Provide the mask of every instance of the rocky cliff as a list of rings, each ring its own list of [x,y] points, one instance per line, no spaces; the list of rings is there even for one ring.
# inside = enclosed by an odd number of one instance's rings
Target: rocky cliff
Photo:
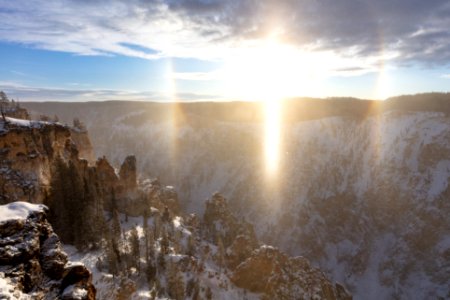
[[[264,174],[264,126],[260,107],[255,103],[203,103],[168,105],[152,103],[95,103],[73,104],[70,110],[63,104],[30,104],[36,111],[41,107],[73,119],[72,110],[82,116],[94,138],[96,151],[107,154],[117,167],[128,153],[134,153],[139,162],[138,171],[147,176],[159,176],[162,181],[177,187],[182,206],[189,211],[203,213],[205,200],[215,191],[221,191],[229,200],[233,212],[253,223],[258,237],[292,255],[303,255],[332,278],[345,284],[357,298],[370,299],[389,298],[449,298],[450,294],[447,282],[450,277],[450,218],[449,184],[450,176],[450,94],[427,94],[394,98],[382,103],[349,99],[305,100],[288,102],[284,110],[281,139],[279,174],[276,184],[277,190],[268,190]]]
[[[94,164],[80,156],[80,134],[86,134],[83,127],[70,128],[54,122],[23,120],[7,117],[2,122],[0,141],[4,147],[2,162],[4,188],[1,201],[8,202],[27,196],[29,202],[49,204],[50,211],[44,206],[14,201],[0,209],[1,254],[0,290],[7,297],[38,299],[94,299],[97,293],[99,299],[138,299],[147,298],[160,299],[168,297],[172,299],[259,298],[283,299],[300,296],[327,299],[346,299],[351,296],[339,285],[334,285],[319,271],[300,258],[291,258],[279,250],[261,245],[251,224],[238,218],[230,211],[228,201],[218,193],[206,202],[206,208],[202,219],[183,213],[174,187],[162,185],[159,180],[137,181],[137,165],[135,156],[128,156],[117,173],[104,156]],[[61,250],[60,237],[73,257],[78,257],[85,261],[93,272],[93,276],[87,268],[79,264],[67,264],[67,255]],[[258,289],[248,283],[252,273],[260,283]],[[47,221],[47,212],[54,227],[55,233]],[[32,192],[25,194],[26,185]],[[273,249],[273,253],[268,255],[268,249]],[[98,287],[97,292],[92,283]]]
[[[73,131],[69,127],[56,123],[40,121],[32,121],[7,117],[0,120],[0,203],[4,203],[21,200],[36,203],[42,203],[50,185],[51,178],[52,166],[56,157],[60,157],[66,161],[73,159],[77,160],[81,155],[92,158],[93,154],[86,145],[90,145],[87,133],[77,133],[76,138],[72,135]],[[82,146],[77,145],[75,141],[79,142],[84,141]],[[79,148],[86,150],[80,152]]]
[[[67,255],[62,249],[59,238],[54,232],[46,217],[48,210],[44,205],[35,205],[23,202],[15,202],[0,206],[0,299],[47,299],[88,300],[95,299],[96,290],[91,281],[91,272],[82,264],[69,262]]]
[[[97,288],[99,299],[115,299],[119,300],[138,299],[270,299],[314,299],[345,300],[353,298],[341,284],[334,284],[319,270],[311,266],[307,259],[300,257],[290,257],[278,249],[261,244],[257,239],[250,224],[235,217],[229,209],[227,200],[221,195],[216,193],[207,202],[203,219],[193,215],[178,215],[166,204],[168,198],[163,196],[167,187],[163,187],[157,180],[144,186],[149,193],[146,211],[142,217],[133,217],[123,214],[114,214],[108,224],[111,228],[110,246],[90,252],[80,252],[68,246],[71,256],[86,262],[94,272],[93,281]]]

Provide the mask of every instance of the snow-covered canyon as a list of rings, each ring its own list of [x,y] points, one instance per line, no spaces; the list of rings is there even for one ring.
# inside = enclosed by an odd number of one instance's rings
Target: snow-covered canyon
[[[282,126],[279,170],[276,178],[268,182],[264,173],[264,123],[245,120],[211,120],[187,113],[181,122],[155,116],[146,106],[136,105],[120,111],[112,102],[94,107],[80,106],[64,114],[54,109],[62,118],[79,117],[86,123],[96,152],[104,154],[114,162],[120,162],[129,152],[136,155],[141,175],[160,177],[161,181],[174,186],[185,209],[194,212],[202,212],[204,200],[217,190],[228,198],[236,213],[254,224],[260,237],[267,242],[278,246],[293,255],[303,255],[337,281],[343,282],[357,299],[425,299],[450,297],[448,282],[450,275],[450,191],[450,117],[443,111],[387,111],[362,117],[338,115],[286,123]]]

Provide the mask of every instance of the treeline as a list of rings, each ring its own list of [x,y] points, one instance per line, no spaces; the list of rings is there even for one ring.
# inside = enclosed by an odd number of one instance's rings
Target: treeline
[[[194,126],[212,126],[216,121],[233,122],[264,122],[264,102],[216,102],[166,103],[119,101],[108,101],[106,102],[67,103],[58,102],[36,103],[23,103],[23,105],[35,111],[47,111],[58,115],[66,121],[73,119],[75,115],[88,119],[90,114],[94,113],[97,118],[101,118],[105,121],[119,119],[125,124],[132,126],[139,126],[148,122],[159,122],[171,120],[180,125],[187,124]],[[313,98],[293,98],[282,101],[283,121],[288,122],[294,122],[327,117],[342,116],[360,118],[386,111],[434,111],[450,113],[450,93],[424,93],[426,94],[409,95],[390,98],[385,101],[367,100],[348,97],[335,97],[323,99]],[[96,111],[102,111],[101,115],[95,114]]]
[[[54,161],[49,193],[46,196],[44,202],[50,209],[50,214],[49,218],[56,232],[65,243],[74,244],[77,248],[92,247],[96,247],[102,238],[105,227],[102,204],[98,196],[100,192],[90,179],[80,173],[80,169],[73,160],[66,162],[59,156]]]

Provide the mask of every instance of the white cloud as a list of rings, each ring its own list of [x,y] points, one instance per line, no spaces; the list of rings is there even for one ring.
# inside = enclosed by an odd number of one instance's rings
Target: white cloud
[[[218,100],[219,96],[191,93],[178,93],[170,98],[166,95],[161,93],[149,91],[110,90],[108,89],[66,89],[46,87],[43,88],[30,86],[15,82],[7,81],[0,81],[0,89],[7,93],[10,98],[21,101],[60,101],[73,102],[96,101],[118,100],[139,101],[174,101],[172,100],[183,101],[212,100]]]
[[[172,74],[171,73],[172,78],[177,80],[196,81],[209,81],[223,79],[223,76],[220,71],[213,71],[211,72],[176,72]]]
[[[446,0],[415,1],[401,0],[392,5],[392,0],[331,1],[287,0],[245,0],[213,1],[193,0],[188,1],[174,0],[131,0],[127,1],[73,0],[45,1],[36,0],[20,1],[0,0],[0,40],[26,44],[43,49],[69,52],[81,55],[122,55],[153,59],[164,57],[189,57],[211,60],[222,59],[229,56],[233,49],[245,47],[250,43],[263,38],[277,28],[284,42],[306,49],[334,52],[344,57],[350,55],[353,61],[359,58],[378,57],[386,52],[396,52],[396,57],[389,57],[390,61],[450,62],[450,38],[448,33],[450,5]]]

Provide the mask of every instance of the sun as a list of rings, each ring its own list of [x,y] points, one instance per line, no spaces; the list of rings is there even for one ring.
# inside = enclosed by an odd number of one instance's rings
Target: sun
[[[264,39],[246,43],[230,51],[219,74],[225,93],[231,98],[255,101],[264,101],[268,99],[302,96],[322,96],[324,91],[321,87],[321,83],[329,74],[330,68],[337,63],[336,57],[324,51],[314,51],[310,49],[302,49],[283,41],[278,31],[274,31]]]
[[[279,42],[275,35],[271,35],[266,39],[255,44],[240,48],[226,63],[222,72],[222,76],[226,85],[226,89],[232,98],[263,102],[265,107],[264,142],[263,146],[266,173],[271,179],[277,174],[280,158],[281,102],[283,98],[291,97],[309,94],[315,88],[316,74],[320,64],[309,54],[293,47]]]

